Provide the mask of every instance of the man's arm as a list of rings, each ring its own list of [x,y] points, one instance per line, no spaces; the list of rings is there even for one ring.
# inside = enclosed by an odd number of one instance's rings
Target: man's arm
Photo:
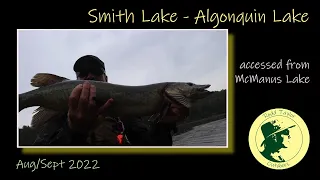
[[[43,130],[39,132],[35,141],[33,144],[35,146],[83,146],[87,145],[86,140],[86,135],[76,133],[71,130],[68,125],[67,117],[64,116],[57,119],[53,119],[48,121],[44,126]]]
[[[156,117],[161,119],[158,123],[158,119],[156,119],[149,125],[140,118],[136,119],[124,120],[124,124],[128,138],[132,145],[149,146],[173,146],[172,137],[172,131],[177,132],[176,122],[185,120],[189,115],[189,109],[182,106],[177,105],[173,104],[170,104],[168,109],[164,112],[165,116],[160,116]]]
[[[124,132],[128,139],[130,143],[130,145],[137,146],[151,146],[155,143],[153,143],[153,139],[151,138],[151,134],[149,130],[150,128],[146,123],[145,124],[141,118],[131,118],[127,119],[121,119],[122,123],[123,122],[125,130]]]
[[[159,123],[152,125],[154,126],[153,131],[154,131],[153,134],[154,140],[158,146],[171,146],[173,145],[172,134],[173,136],[172,132],[176,132],[177,127],[175,122],[171,123],[163,123],[159,122]]]
[[[132,146],[172,146],[172,136],[171,132],[175,130],[176,128],[176,123],[164,124],[166,123],[155,123],[149,124],[145,122],[140,118],[131,118],[133,119],[129,119],[123,120],[123,121],[125,128],[125,133],[129,140]]]

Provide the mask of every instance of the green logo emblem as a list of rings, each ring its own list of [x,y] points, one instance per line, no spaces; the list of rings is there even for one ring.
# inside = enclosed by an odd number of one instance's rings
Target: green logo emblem
[[[254,122],[250,130],[249,137],[249,143],[250,149],[255,158],[263,165],[272,169],[286,169],[291,167],[299,163],[303,158],[307,152],[309,145],[310,140],[309,133],[308,129],[305,123],[301,117],[295,113],[289,110],[283,109],[272,109],[261,114]]]

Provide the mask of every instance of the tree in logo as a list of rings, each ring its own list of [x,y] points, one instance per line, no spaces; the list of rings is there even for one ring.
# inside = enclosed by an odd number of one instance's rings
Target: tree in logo
[[[263,145],[264,149],[259,152],[267,159],[273,162],[286,162],[286,161],[281,155],[281,154],[276,155],[278,154],[280,149],[287,148],[287,147],[284,142],[284,138],[289,139],[291,138],[289,129],[295,127],[295,125],[281,127],[281,123],[277,120],[273,120],[271,121],[266,123],[261,126],[261,131],[264,137],[264,139],[260,146],[262,147]]]

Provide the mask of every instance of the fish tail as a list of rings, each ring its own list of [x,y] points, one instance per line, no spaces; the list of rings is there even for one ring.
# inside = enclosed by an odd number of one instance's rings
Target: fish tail
[[[65,81],[70,79],[52,74],[46,73],[37,73],[31,80],[31,85],[34,87],[39,87],[39,88],[55,84],[59,82]],[[37,100],[39,100],[39,95],[41,100],[42,96],[41,93],[43,90],[36,89],[25,93],[19,94],[19,112],[24,109],[32,106],[39,105]],[[39,94],[40,92],[40,96]]]
[[[24,109],[28,107],[28,103],[26,102],[28,102],[28,98],[26,97],[28,97],[26,93],[22,93],[24,94],[19,94],[19,103],[18,101],[19,107],[19,112]]]

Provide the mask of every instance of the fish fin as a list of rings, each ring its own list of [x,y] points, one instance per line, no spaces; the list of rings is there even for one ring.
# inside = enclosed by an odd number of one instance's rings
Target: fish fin
[[[55,118],[64,115],[65,113],[60,112],[49,109],[42,107],[40,107],[35,110],[34,110],[32,119],[31,123],[31,127],[37,129],[35,130],[40,130],[44,125],[47,122],[53,118]]]
[[[191,106],[191,102],[185,97],[181,94],[179,93],[175,93],[173,94],[169,93],[168,96],[172,98],[172,99],[176,101],[187,108],[190,108]]]
[[[60,82],[65,81],[70,79],[67,78],[58,76],[53,74],[45,73],[37,73],[31,80],[31,85],[35,87],[41,87],[51,85]]]

